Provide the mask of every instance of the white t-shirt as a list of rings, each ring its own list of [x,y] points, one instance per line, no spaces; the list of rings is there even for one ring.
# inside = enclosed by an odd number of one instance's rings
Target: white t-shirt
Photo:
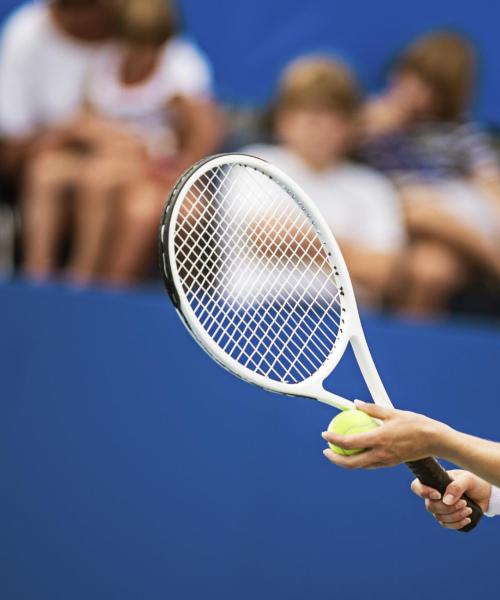
[[[11,16],[4,29],[0,43],[0,135],[11,137],[29,135],[39,128],[60,122],[69,117],[79,109],[83,100],[85,83],[91,63],[102,44],[84,43],[73,39],[57,29],[53,21],[46,2],[33,2],[22,7]]]
[[[208,62],[198,49],[186,39],[175,37],[163,46],[157,66],[151,76],[139,84],[125,85],[119,80],[123,57],[122,47],[117,44],[109,45],[99,53],[90,72],[87,93],[87,99],[93,107],[106,117],[116,119],[126,123],[152,147],[165,143],[165,139],[172,136],[172,120],[167,107],[168,102],[178,96],[206,99],[212,96],[212,75]]]
[[[347,242],[370,251],[392,254],[398,251],[404,243],[405,236],[401,218],[400,204],[395,191],[387,179],[370,168],[346,162],[321,172],[316,172],[309,168],[300,158],[284,147],[272,145],[253,145],[244,148],[242,152],[264,159],[281,169],[299,184],[315,203],[338,240]]]
[[[485,514],[491,517],[496,515],[500,515],[500,488],[496,487],[492,487],[491,497],[490,498],[488,510]]]

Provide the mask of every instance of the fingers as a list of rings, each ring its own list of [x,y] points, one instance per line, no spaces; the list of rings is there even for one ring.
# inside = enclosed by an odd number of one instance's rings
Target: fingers
[[[391,408],[386,407],[371,403],[366,403],[359,400],[355,400],[354,402],[357,409],[367,414],[372,417],[383,420],[390,418],[395,411]]]
[[[453,477],[453,481],[449,484],[443,496],[442,501],[444,505],[453,506],[457,503],[469,488],[472,478],[469,473],[458,470],[453,470],[448,473]],[[437,500],[441,500],[441,494],[436,490],[422,484],[418,479],[414,479],[411,484],[411,490],[418,496],[424,499]]]
[[[347,456],[334,453],[331,449],[325,449],[323,452],[324,456],[332,463],[338,466],[349,469],[376,468],[383,466],[379,459],[374,451],[366,451],[360,454]]]
[[[438,506],[428,508],[428,509],[438,522],[444,527],[450,529],[461,529],[471,522],[470,516],[472,513],[472,509],[466,506],[462,506],[456,510],[454,509],[448,513],[437,513],[432,511],[438,510]],[[440,502],[438,503],[442,506],[446,506]]]
[[[435,500],[441,500],[441,494],[436,490],[421,483],[418,479],[414,479],[411,484],[411,490],[418,496],[424,499]]]
[[[358,434],[346,435],[341,435],[326,431],[321,434],[324,440],[345,449],[370,448],[375,445],[378,437],[378,429],[372,429],[370,431]]]
[[[452,482],[448,486],[443,496],[443,503],[450,506],[453,505],[461,498],[468,488],[468,487],[471,482],[471,477],[469,473],[465,472],[462,472],[457,474]]]
[[[448,516],[467,508],[466,500],[459,500],[455,505],[451,506],[445,505],[442,501],[426,500],[425,503],[426,509],[434,515],[438,517]]]
[[[455,530],[459,530],[463,528],[467,525],[471,523],[471,519],[470,518],[466,518],[458,522],[446,524],[441,522],[440,523],[444,528]]]
[[[471,522],[470,516],[472,513],[472,509],[468,507],[466,501],[460,498],[467,487],[468,483],[468,473],[458,472],[450,472],[456,479],[450,484],[446,490],[442,500],[438,491],[424,485],[417,479],[412,482],[411,487],[412,491],[418,496],[424,499],[426,508],[444,528],[456,530],[461,529]],[[455,499],[450,503],[451,498]]]
[[[442,513],[434,512],[440,510],[440,507],[437,506],[428,508],[429,512],[442,524],[448,524],[459,523],[472,514],[472,510],[470,507],[461,505],[460,507],[454,507],[452,511]]]

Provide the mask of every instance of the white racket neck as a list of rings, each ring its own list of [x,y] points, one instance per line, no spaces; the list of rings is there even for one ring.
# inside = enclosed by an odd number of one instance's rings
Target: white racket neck
[[[344,410],[355,409],[355,406],[353,402],[336,394],[335,394],[324,389],[323,384],[323,380],[320,378],[316,378],[294,386],[293,395],[300,396],[313,399],[333,407],[339,410]]]
[[[357,332],[351,337],[351,343],[356,360],[373,400],[376,404],[388,407],[393,406],[378,372],[369,349],[365,336],[360,323]]]

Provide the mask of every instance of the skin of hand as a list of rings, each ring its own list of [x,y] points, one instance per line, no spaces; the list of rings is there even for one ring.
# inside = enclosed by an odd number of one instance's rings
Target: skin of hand
[[[379,428],[363,433],[351,435],[339,435],[329,432],[322,432],[323,439],[345,449],[366,448],[364,452],[350,456],[337,455],[330,449],[324,450],[324,455],[332,463],[349,469],[364,468],[370,469],[393,466],[405,462],[416,460],[439,453],[441,438],[446,437],[446,431],[451,428],[439,422],[419,414],[366,403],[356,400],[356,407],[372,417],[384,422]]]
[[[461,470],[452,470],[448,472],[453,481],[447,488],[442,498],[438,491],[424,485],[417,479],[412,482],[411,488],[414,493],[425,501],[425,507],[443,527],[450,529],[460,529],[470,523],[469,515],[472,511],[461,498],[465,494],[479,505],[484,512],[488,510],[491,493],[491,485],[484,480],[469,472]]]
[[[368,102],[362,111],[359,120],[358,134],[365,140],[368,140],[392,133],[405,127],[410,119],[405,107],[392,99],[388,94]]]
[[[324,455],[334,464],[350,469],[387,467],[429,456],[437,456],[455,464],[465,470],[475,474],[491,484],[500,487],[500,443],[460,432],[444,424],[421,415],[366,403],[356,400],[356,407],[383,423],[379,428],[355,435],[343,436],[327,432],[322,433],[323,439],[346,449],[365,448],[364,452],[350,456],[337,455],[329,449],[324,450]]]

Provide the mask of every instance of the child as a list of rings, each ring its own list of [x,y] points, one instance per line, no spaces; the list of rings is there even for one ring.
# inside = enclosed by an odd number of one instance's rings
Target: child
[[[311,197],[325,217],[341,247],[354,282],[366,301],[380,302],[386,294],[404,239],[398,200],[392,187],[385,178],[368,168],[350,163],[346,157],[351,145],[360,98],[357,83],[346,68],[330,58],[309,57],[293,62],[285,72],[278,88],[274,114],[274,130],[278,145],[258,145],[247,147],[244,151],[273,163],[292,177]]]
[[[408,231],[412,240],[407,261],[407,284],[399,300],[404,310],[416,314],[431,314],[444,309],[451,296],[465,283],[473,266],[487,270],[497,278],[500,274],[500,175],[496,157],[485,135],[466,118],[474,81],[475,59],[473,49],[465,39],[453,33],[433,33],[418,40],[398,59],[387,90],[365,108],[362,123],[363,140],[360,152],[370,165],[389,175],[398,186],[403,200]]]
[[[102,50],[94,64],[87,85],[87,112],[67,128],[66,138],[59,151],[70,157],[64,184],[71,184],[76,192],[72,251],[67,267],[67,275],[79,282],[100,279],[119,284],[136,281],[147,268],[149,258],[153,251],[160,212],[169,189],[179,175],[188,165],[215,149],[219,136],[219,124],[211,99],[211,73],[203,57],[189,42],[175,35],[175,22],[172,8],[163,0],[123,0],[118,18],[118,41]],[[44,175],[35,171],[31,183],[27,215],[35,216],[37,195],[40,191],[37,181],[44,181]],[[28,259],[38,260],[32,244]]]

